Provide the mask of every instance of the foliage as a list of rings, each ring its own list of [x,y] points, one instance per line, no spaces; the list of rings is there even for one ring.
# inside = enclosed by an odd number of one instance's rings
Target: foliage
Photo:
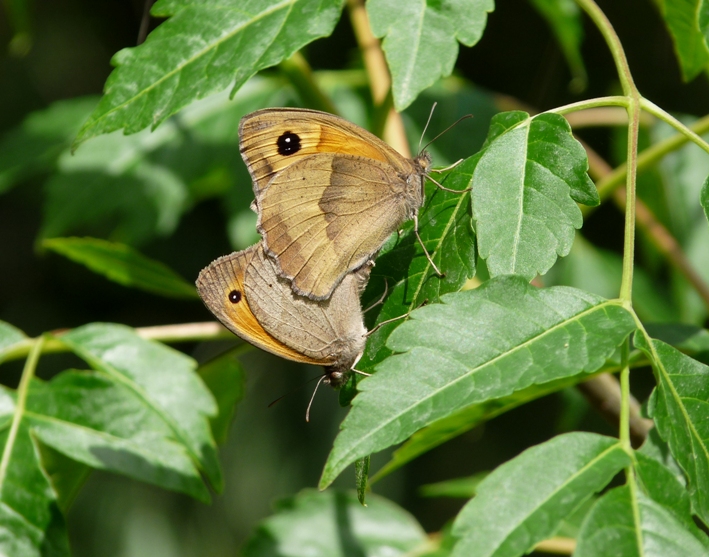
[[[553,539],[571,540],[577,556],[706,555],[709,550],[709,331],[703,328],[709,311],[709,184],[708,145],[701,137],[709,122],[677,119],[646,99],[635,85],[618,37],[593,0],[531,0],[558,42],[578,92],[587,84],[586,64],[581,56],[583,12],[601,31],[618,70],[619,96],[585,99],[537,114],[480,90],[453,74],[461,45],[472,46],[483,38],[493,0],[435,2],[370,0],[366,6],[373,43],[356,22],[359,1],[267,0],[158,0],[151,14],[164,19],[142,45],[118,51],[103,96],[68,99],[34,112],[0,140],[0,194],[10,195],[42,179],[43,217],[36,230],[37,247],[73,261],[117,284],[173,299],[195,300],[195,288],[160,258],[147,255],[160,242],[174,245],[179,256],[190,247],[177,233],[191,213],[211,206],[222,212],[229,246],[239,250],[256,241],[249,177],[237,155],[239,118],[250,111],[274,105],[326,106],[361,125],[379,129],[400,149],[409,149],[403,129],[418,139],[434,98],[442,102],[432,126],[474,111],[474,130],[463,123],[430,147],[437,166],[462,158],[454,167],[432,174],[418,220],[422,243],[444,275],[437,276],[409,221],[383,246],[362,299],[370,335],[357,369],[340,393],[340,403],[350,408],[331,447],[318,485],[324,490],[353,466],[356,490],[303,491],[284,500],[256,528],[242,550],[244,555],[351,555],[522,556]],[[208,322],[138,328],[103,322],[99,311],[92,323],[34,336],[0,320],[0,364],[26,360],[17,384],[0,385],[0,554],[19,556],[70,556],[66,515],[93,470],[115,473],[208,503],[226,484],[216,443],[226,443],[235,409],[246,396],[244,348],[216,353],[225,332]],[[371,493],[372,484],[431,450],[513,409],[595,379],[602,373],[619,373],[619,388],[597,406],[615,405],[617,436],[570,430],[535,444],[490,471],[427,486],[424,495],[470,498],[442,534],[427,536],[419,521],[395,503]],[[707,71],[709,18],[703,2],[664,0],[657,2],[685,79]],[[311,72],[306,45],[332,34],[346,9],[365,59],[373,52],[388,64],[389,77],[367,58],[365,69]],[[619,112],[628,122],[613,139],[613,152],[623,153],[615,171],[575,135],[578,115],[589,111],[600,125],[616,125]],[[624,231],[615,251],[583,234],[584,219],[611,197],[624,211]],[[649,365],[654,373],[652,392],[643,403],[655,429],[641,448],[631,446],[631,430],[644,422],[630,396],[630,381]],[[72,353],[74,362],[45,378],[42,374],[50,353]],[[30,33],[26,5],[14,3],[13,30],[20,39]],[[166,344],[199,341],[194,358]],[[366,85],[384,85],[389,95],[375,103]],[[383,465],[375,455],[398,446]]]

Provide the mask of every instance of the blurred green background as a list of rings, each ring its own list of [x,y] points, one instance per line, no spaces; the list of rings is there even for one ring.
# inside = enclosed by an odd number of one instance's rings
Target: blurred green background
[[[214,258],[249,244],[254,238],[251,187],[238,152],[237,113],[223,95],[202,105],[172,129],[163,124],[157,133],[173,134],[160,148],[151,149],[135,167],[147,168],[145,161],[170,169],[186,185],[172,214],[163,200],[129,198],[125,206],[138,220],[127,224],[124,212],[85,222],[70,215],[93,201],[72,201],[71,178],[73,159],[30,171],[0,198],[0,317],[31,335],[95,321],[120,322],[134,327],[209,320],[210,316],[199,302],[165,299],[117,285],[57,255],[42,250],[37,240],[42,235],[91,235],[130,242],[147,255],[166,263],[190,281]],[[316,398],[310,424],[303,419],[313,383],[302,384],[320,373],[315,367],[300,366],[254,350],[242,358],[248,372],[246,397],[238,407],[229,440],[221,452],[227,488],[210,506],[116,476],[94,472],[68,515],[72,547],[76,556],[127,557],[234,555],[259,520],[269,514],[273,500],[315,485],[344,413],[332,392],[323,389]],[[500,92],[538,111],[586,98],[616,93],[615,69],[599,34],[586,22],[582,53],[589,81],[585,91],[574,91],[568,66],[546,23],[527,0],[498,2],[481,42],[471,50],[462,47],[454,79],[430,90],[407,111],[412,137],[416,137],[434,99],[440,103],[432,129],[439,132],[458,115],[472,111],[476,117],[433,147],[436,163],[471,154],[480,146]],[[139,0],[69,0],[9,1],[0,8],[0,136],[8,138],[29,114],[68,99],[79,116],[90,110],[111,70],[110,57],[121,48],[135,46],[144,6]],[[574,389],[525,405],[434,450],[375,486],[375,491],[393,499],[414,514],[427,531],[438,531],[465,501],[422,498],[417,489],[422,485],[488,470],[559,431],[582,429],[614,434]],[[709,87],[705,75],[683,85],[668,35],[651,0],[598,1],[620,35],[638,86],[645,96],[670,111],[697,116],[709,113]],[[323,77],[345,114],[366,123],[367,95],[359,56],[346,12],[332,37],[314,42],[303,53],[315,70],[331,71]],[[623,217],[610,204],[593,213],[582,232],[595,246],[620,252]],[[578,134],[611,162],[623,144],[612,130],[589,127]],[[253,87],[265,87],[273,102],[298,102],[296,93],[283,86],[277,68]],[[38,374],[44,378],[79,362],[66,355],[44,358]],[[673,290],[668,271],[641,252],[639,260],[651,270],[658,289]],[[202,362],[234,343],[178,346]],[[97,194],[107,196],[133,195],[130,171]],[[102,137],[81,147],[78,157],[130,141],[114,134],[102,145]],[[634,392],[642,401],[652,385],[650,373],[634,374]],[[2,366],[2,382],[15,387],[22,363]],[[355,477],[345,474],[337,483],[352,488]],[[372,470],[388,459],[385,454],[373,457]],[[248,90],[235,99],[249,107]],[[270,409],[267,404],[286,393],[291,393]],[[701,323],[706,315],[694,314],[690,320]],[[338,77],[334,70],[354,70]]]

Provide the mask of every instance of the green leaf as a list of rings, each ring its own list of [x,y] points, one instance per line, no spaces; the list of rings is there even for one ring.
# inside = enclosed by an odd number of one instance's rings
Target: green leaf
[[[375,495],[369,495],[366,509],[359,503],[355,493],[331,491],[321,493],[314,490],[304,490],[296,496],[279,503],[275,514],[262,522],[246,543],[243,552],[244,557],[297,557],[305,555],[309,557],[343,557],[355,555],[365,557],[409,555],[426,541],[425,532],[412,516],[392,502]]]
[[[697,557],[706,556],[706,548],[684,528],[682,524],[665,508],[637,490],[632,491],[628,485],[611,490],[598,500],[587,516],[578,539],[574,557],[594,557],[612,555],[627,557]]]
[[[573,137],[568,122],[561,116],[554,114],[544,114],[531,118],[524,112],[506,112],[493,117],[485,147],[477,156],[479,161],[474,171],[472,183],[473,211],[480,255],[486,262],[491,276],[515,273],[530,279],[549,270],[559,256],[569,254],[576,229],[582,226],[581,212],[575,202],[596,206],[599,202],[595,187],[587,174],[588,162],[584,149]]]
[[[709,550],[709,537],[697,527],[692,518],[690,498],[684,485],[672,471],[659,461],[640,452],[635,453],[635,469],[639,483],[650,498],[661,505],[675,517],[683,526]]]
[[[635,345],[644,352],[653,363],[657,386],[652,395],[648,407],[648,413],[654,420],[660,436],[667,442],[673,455],[688,477],[688,489],[694,511],[705,523],[709,525],[709,423],[706,418],[709,414],[709,367],[683,354],[665,343],[636,334],[634,338]]]
[[[662,341],[673,346],[682,352],[691,355],[696,355],[709,352],[709,331],[700,327],[679,323],[649,323],[644,327],[651,337]]]
[[[367,456],[360,459],[355,462],[355,479],[357,496],[359,501],[363,506],[367,506],[365,500],[368,482],[368,477],[371,457]]]
[[[377,302],[386,289],[388,293],[383,305],[374,307],[365,315],[368,329],[372,330],[378,323],[406,315],[423,303],[435,303],[444,294],[457,291],[475,274],[475,237],[471,226],[470,198],[467,193],[461,194],[443,191],[432,184],[427,184],[424,208],[419,218],[421,238],[436,264],[446,276],[442,278],[437,276],[425,256],[413,232],[413,222],[405,224],[402,235],[394,235],[377,259],[371,274],[368,286],[362,298],[365,308]],[[385,344],[391,334],[404,320],[398,320],[383,326],[369,336],[365,352],[358,365],[358,370],[371,371],[375,365],[390,355],[391,351]],[[445,187],[457,190],[465,190],[469,185],[475,161],[468,159],[456,167],[443,181]]]
[[[44,247],[83,265],[117,283],[168,297],[192,299],[198,298],[195,287],[186,281],[163,263],[153,260],[124,244],[113,243],[94,238],[55,238],[42,241]]]
[[[229,429],[236,410],[236,404],[245,397],[245,373],[242,366],[234,352],[230,351],[225,354],[210,361],[200,366],[198,370],[199,375],[216,401],[218,409],[218,414],[210,419],[212,433],[217,444],[224,444],[227,440]]]
[[[82,123],[94,108],[99,100],[95,97],[81,97],[76,99],[54,102],[49,108],[31,113],[19,126],[5,135],[0,142],[0,194],[23,180],[51,170],[60,154],[68,148]]]
[[[93,136],[121,129],[129,135],[149,126],[154,129],[158,124],[191,102],[230,87],[234,93],[253,75],[262,69],[275,65],[318,37],[329,36],[340,16],[343,0],[282,0],[276,3],[269,0],[204,0],[197,3],[186,0],[160,0],[152,7],[154,17],[170,17],[150,34],[144,44],[117,52],[112,61],[116,68],[107,80],[103,98],[77,136],[75,146]]]
[[[447,2],[427,2],[423,0],[369,0],[366,5],[370,23],[374,36],[384,39],[382,44],[392,76],[394,103],[397,111],[402,111],[414,101],[418,94],[440,78],[451,74],[458,55],[458,41],[467,46],[475,45],[481,37],[487,21],[487,13],[494,10],[494,0],[454,0]]]
[[[0,361],[1,363],[6,353],[19,344],[27,340],[26,336],[23,332],[6,322],[0,320]]]
[[[700,26],[700,12],[699,7],[704,4],[704,0],[656,0],[663,18],[673,40],[675,52],[685,81],[689,81],[693,79],[706,68],[709,61],[709,51],[706,44],[707,32],[706,22]]]
[[[222,490],[223,480],[214,442],[208,420],[217,414],[217,408],[213,398],[195,372],[196,364],[192,359],[164,345],[140,338],[131,328],[120,325],[95,323],[79,327],[59,337],[62,342],[93,367],[124,383],[144,399],[147,405],[162,416],[169,425],[176,441],[184,446],[195,463],[204,473],[217,491]]]
[[[391,460],[378,470],[372,478],[371,483],[377,481],[425,453],[442,444],[502,414],[531,401],[574,385],[588,378],[585,374],[548,382],[541,385],[533,385],[507,396],[473,404],[433,423],[415,433],[393,453]],[[618,367],[612,363],[599,369],[617,371]]]
[[[360,394],[354,399],[352,409],[344,421],[322,475],[320,485],[324,489],[352,461],[402,441],[420,429],[470,405],[505,396],[530,386],[598,369],[634,328],[634,320],[619,304],[567,287],[536,289],[520,277],[510,276],[491,280],[474,290],[442,296],[441,303],[420,308],[389,338],[388,347],[399,354],[391,357],[377,367],[377,373],[360,382]]]
[[[491,473],[486,471],[465,477],[421,486],[419,490],[420,495],[424,497],[434,497],[471,498],[476,495],[478,486]]]
[[[10,556],[30,556],[51,555],[57,557],[70,557],[65,520],[58,507],[56,494],[40,465],[37,452],[26,421],[24,409],[17,407],[15,393],[4,387],[0,387],[0,444],[2,448],[2,460],[0,464],[0,530],[4,531],[0,539],[0,554]],[[14,437],[9,436],[14,430]]]
[[[571,0],[531,0],[532,4],[545,19],[551,28],[562,51],[573,77],[570,89],[577,92],[585,89],[587,82],[587,76],[581,53],[581,46],[584,36],[580,8]]]
[[[453,533],[461,538],[454,548],[453,557],[473,557],[477,556],[514,557],[530,552],[537,543],[554,535],[564,519],[576,510],[595,493],[602,489],[631,460],[616,439],[590,433],[575,432],[558,436],[549,441],[531,448],[495,470],[478,486],[477,494],[463,509],[455,521]]]
[[[707,178],[702,188],[700,196],[700,202],[704,210],[706,218],[709,222],[709,178]]]
[[[123,378],[95,372],[69,370],[61,373],[48,382],[34,379],[29,382],[21,404],[17,404],[17,393],[5,387],[0,387],[0,440],[3,452],[0,476],[0,528],[5,533],[0,538],[0,555],[69,555],[65,524],[60,509],[65,511],[92,468],[118,473],[165,488],[185,493],[207,502],[209,493],[186,447],[175,441],[174,429],[163,413],[152,405]]]
[[[25,425],[37,439],[74,460],[94,468],[115,472],[168,489],[188,494],[204,502],[209,502],[209,494],[194,463],[190,458],[188,448],[175,441],[172,425],[159,410],[121,379],[101,373],[71,370],[60,374],[47,383],[34,380],[28,395]]]

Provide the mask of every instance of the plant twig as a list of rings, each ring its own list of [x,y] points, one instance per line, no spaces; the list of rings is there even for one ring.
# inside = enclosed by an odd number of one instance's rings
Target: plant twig
[[[134,329],[137,334],[143,338],[166,343],[191,342],[233,338],[233,334],[217,322],[201,322],[138,328]],[[29,339],[16,344],[14,348],[5,354],[2,361],[8,361],[26,357],[37,343],[37,339]],[[61,336],[70,330],[66,329],[61,331],[55,331],[52,337],[47,338],[42,347],[42,353],[56,353],[69,351],[68,347],[61,341]]]
[[[137,45],[141,45],[145,40],[148,34],[148,32],[151,16],[150,12],[155,0],[144,0],[144,8],[141,20],[141,22],[137,39]]]
[[[391,80],[383,51],[380,42],[372,33],[365,7],[364,0],[348,0],[347,4],[351,23],[358,44],[363,57],[364,63],[369,79],[371,93],[375,108],[386,106],[391,84]],[[383,139],[404,156],[411,157],[411,153],[401,115],[390,105],[383,132]]]

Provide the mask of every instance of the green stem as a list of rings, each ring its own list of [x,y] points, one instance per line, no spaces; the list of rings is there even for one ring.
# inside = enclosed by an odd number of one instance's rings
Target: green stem
[[[631,449],[629,418],[630,398],[629,375],[630,377],[629,354],[629,340],[626,340],[621,347],[621,367],[620,380],[621,396],[619,434],[619,438],[624,449],[630,454]]]
[[[709,144],[703,140],[700,136],[664,110],[645,98],[641,98],[641,106],[643,109],[669,124],[708,153],[709,153]]]
[[[44,335],[36,339],[33,339],[31,350],[25,364],[17,391],[17,398],[11,426],[3,451],[2,458],[0,461],[0,495],[4,488],[4,481],[6,477],[12,453],[22,419],[25,413],[26,402],[31,381],[34,376],[36,368],[45,340]]]
[[[624,96],[608,96],[580,101],[559,107],[546,111],[546,113],[554,113],[562,115],[582,110],[601,107],[613,106],[628,107],[628,98]]]
[[[632,303],[632,288],[634,265],[635,235],[636,186],[639,126],[640,118],[640,106],[639,97],[637,93],[629,99],[628,114],[629,122],[628,133],[627,160],[628,171],[626,181],[625,229],[624,234],[623,271],[620,292],[620,299],[624,301],[629,308]]]

